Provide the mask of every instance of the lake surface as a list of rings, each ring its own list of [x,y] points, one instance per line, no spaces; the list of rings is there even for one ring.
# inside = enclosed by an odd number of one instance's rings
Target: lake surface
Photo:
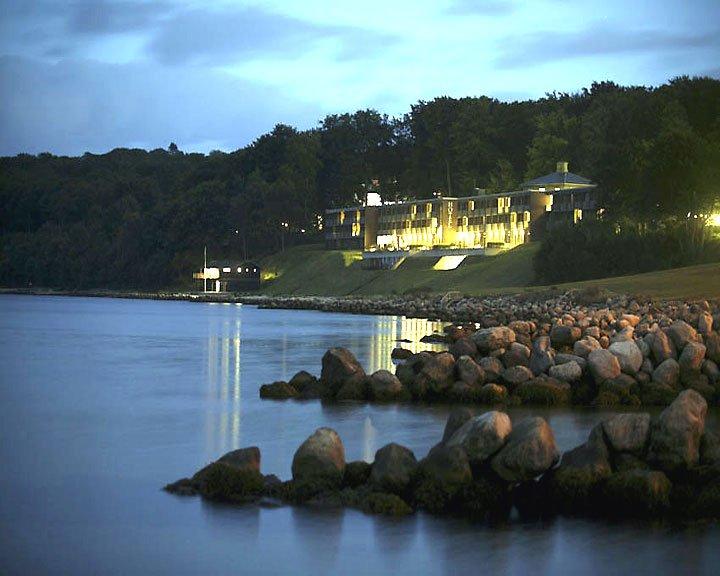
[[[253,444],[261,447],[263,472],[289,478],[292,457],[299,444],[320,425],[334,427],[345,443],[347,459],[372,459],[375,451],[390,440],[409,446],[419,458],[441,437],[448,407],[344,405],[324,406],[317,402],[271,402],[258,399],[259,384],[290,377],[301,368],[319,375],[321,356],[329,346],[348,346],[369,370],[388,367],[396,338],[418,339],[439,325],[400,317],[355,316],[308,311],[260,310],[245,306],[201,303],[2,295],[0,301],[0,574],[540,574],[711,574],[720,571],[720,527],[683,529],[562,519],[549,523],[512,522],[500,528],[418,514],[401,520],[368,516],[356,511],[320,511],[298,508],[232,508],[162,493],[162,485],[188,475],[228,450]],[[605,412],[585,410],[516,409],[510,415],[541,414],[549,420],[562,450],[578,445]],[[429,346],[415,343],[402,345],[419,350]]]

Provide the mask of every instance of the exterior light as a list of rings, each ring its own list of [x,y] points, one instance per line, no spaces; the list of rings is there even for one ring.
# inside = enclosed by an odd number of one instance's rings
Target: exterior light
[[[229,273],[231,272],[231,268],[229,267],[225,267],[221,270],[225,273]]]
[[[237,269],[237,273],[241,273],[242,269],[243,268],[239,267]]]
[[[710,225],[720,227],[720,213],[715,213],[710,216],[709,221]]]

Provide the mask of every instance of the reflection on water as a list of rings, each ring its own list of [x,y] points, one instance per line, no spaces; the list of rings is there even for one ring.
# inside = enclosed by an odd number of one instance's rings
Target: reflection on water
[[[372,372],[381,369],[393,370],[393,364],[391,357],[392,350],[399,345],[415,353],[425,350],[438,350],[447,348],[440,344],[427,344],[419,341],[423,336],[434,333],[441,333],[445,323],[416,318],[407,318],[403,316],[376,316],[375,321],[375,326],[371,337],[365,339],[370,351],[368,364],[365,370]]]
[[[207,389],[206,435],[206,453],[212,455],[240,448],[241,393],[241,319],[239,313],[235,319],[220,319],[208,325],[207,345],[205,351],[205,358]]]

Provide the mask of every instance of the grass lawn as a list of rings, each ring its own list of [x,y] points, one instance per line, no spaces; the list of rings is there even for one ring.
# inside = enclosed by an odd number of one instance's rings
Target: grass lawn
[[[423,291],[443,294],[454,290],[469,295],[528,292],[548,288],[533,285],[532,257],[540,245],[531,243],[494,257],[469,257],[455,270],[444,271],[432,270],[436,258],[413,257],[407,259],[395,270],[362,270],[359,251],[329,251],[318,245],[295,247],[264,259],[261,264],[265,272],[275,276],[274,280],[265,284],[261,291],[270,295],[322,295],[335,296],[358,295],[400,295]],[[662,298],[707,298],[720,297],[720,263],[709,264],[628,276],[609,278],[558,285],[562,289],[577,287],[598,286],[613,291]]]

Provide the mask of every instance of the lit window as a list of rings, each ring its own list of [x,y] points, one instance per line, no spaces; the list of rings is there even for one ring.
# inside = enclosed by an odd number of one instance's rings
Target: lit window
[[[340,224],[343,224],[345,219],[345,213],[346,212],[342,211],[339,214],[339,220]]]
[[[257,273],[257,269],[255,268],[253,268],[253,273]]]
[[[475,201],[473,200],[469,200],[468,203],[468,210],[470,211],[474,211],[475,209]]]
[[[237,269],[237,273],[241,273],[242,269],[243,268],[239,267]]]
[[[225,273],[229,273],[231,272],[231,268],[229,267],[225,267],[221,270]]]

